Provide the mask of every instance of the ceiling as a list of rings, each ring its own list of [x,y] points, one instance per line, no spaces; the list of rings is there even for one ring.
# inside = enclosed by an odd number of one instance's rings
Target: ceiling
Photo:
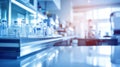
[[[112,6],[119,5],[120,4],[120,0],[71,0],[72,2],[74,11],[83,10],[83,9],[87,9],[95,7],[99,7]]]

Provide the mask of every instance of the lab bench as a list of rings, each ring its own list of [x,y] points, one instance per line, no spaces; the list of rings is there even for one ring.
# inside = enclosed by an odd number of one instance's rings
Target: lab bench
[[[26,56],[27,55],[38,51],[42,51],[54,46],[58,45],[58,43],[61,44],[64,42],[65,42],[72,39],[73,38],[75,37],[73,36],[67,36],[65,37],[47,37],[35,38],[31,37],[33,38],[0,38],[0,58],[10,58],[14,59]]]
[[[85,39],[81,38],[76,38],[78,41],[78,46],[93,46],[106,45],[118,45],[118,39],[116,38],[90,38],[92,39],[88,38]]]

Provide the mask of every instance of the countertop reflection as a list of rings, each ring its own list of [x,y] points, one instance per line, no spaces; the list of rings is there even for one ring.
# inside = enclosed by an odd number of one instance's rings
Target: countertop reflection
[[[37,53],[29,55],[28,56],[17,59],[0,59],[0,67],[120,67],[120,65],[118,64],[112,64],[111,61],[112,48],[115,46],[71,46],[65,47],[61,46],[63,47],[53,47]]]

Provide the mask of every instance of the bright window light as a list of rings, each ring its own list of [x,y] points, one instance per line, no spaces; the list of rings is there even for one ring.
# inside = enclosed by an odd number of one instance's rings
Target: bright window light
[[[111,26],[110,22],[105,21],[107,22],[104,21],[100,23],[98,23],[98,31],[100,31],[100,36],[102,37],[106,35],[107,32],[111,37],[112,33],[111,30]]]

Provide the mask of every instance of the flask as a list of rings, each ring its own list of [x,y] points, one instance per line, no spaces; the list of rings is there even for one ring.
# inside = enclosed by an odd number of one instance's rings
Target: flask
[[[2,20],[1,25],[1,36],[3,36],[3,37],[8,35],[8,28],[7,21],[6,20]]]

